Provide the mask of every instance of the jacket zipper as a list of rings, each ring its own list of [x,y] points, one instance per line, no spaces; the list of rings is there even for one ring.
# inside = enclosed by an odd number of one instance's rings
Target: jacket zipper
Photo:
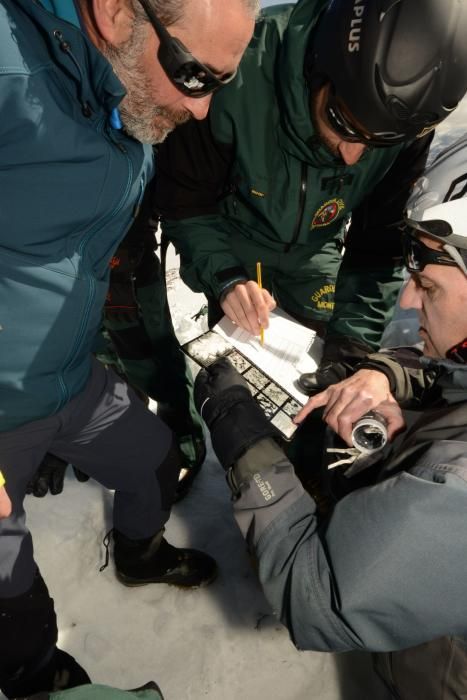
[[[75,66],[79,74],[80,79],[77,81],[78,91],[78,98],[81,105],[83,115],[88,118],[92,115],[92,110],[88,100],[86,100],[83,94],[84,80],[83,72],[80,65],[73,52],[70,44],[65,38],[60,30],[56,29],[53,33],[54,38],[58,41],[60,49],[67,55]]]
[[[289,252],[291,248],[296,242],[298,238],[303,220],[306,199],[307,185],[307,172],[308,168],[306,163],[302,162],[301,165],[301,178],[299,194],[299,200],[298,213],[294,229],[293,235],[290,242],[284,246],[284,251],[285,253]]]
[[[124,191],[118,203],[110,213],[97,222],[87,233],[81,242],[79,248],[79,257],[83,257],[85,249],[90,239],[101,227],[105,226],[119,214],[128,198],[133,176],[133,165],[124,145],[107,129],[103,128],[104,124],[101,122],[97,128],[97,133],[101,133],[108,143],[118,148],[125,158],[128,166],[128,176]],[[87,302],[81,318],[81,322],[75,342],[64,362],[63,371],[58,374],[58,380],[61,390],[62,397],[58,408],[63,407],[69,399],[69,391],[63,375],[70,362],[75,356],[82,342],[92,306],[95,296],[96,284],[93,276],[88,270],[83,273],[88,280],[89,288]],[[78,82],[79,99],[84,116],[89,117],[92,112],[89,102],[85,98],[83,94],[84,76],[78,61],[74,55],[70,45],[66,40],[59,29],[53,32],[55,38],[59,43],[61,50],[66,53],[77,68],[80,78]]]
[[[63,376],[71,360],[75,357],[84,337],[87,324],[94,299],[96,286],[94,278],[90,272],[86,270],[83,275],[88,279],[89,287],[89,291],[86,305],[81,316],[81,322],[75,342],[64,362],[63,371],[58,374],[58,380],[61,388],[62,398],[60,402],[59,409],[63,407],[69,399],[69,391]],[[110,213],[104,218],[99,220],[94,227],[89,230],[86,236],[81,242],[78,250],[80,258],[83,257],[86,246],[91,238],[101,227],[106,226],[119,214],[127,200],[133,177],[133,165],[122,143],[122,148],[119,149],[126,159],[128,167],[128,176],[124,191],[118,203]],[[105,137],[112,146],[116,145],[115,140],[107,135]]]

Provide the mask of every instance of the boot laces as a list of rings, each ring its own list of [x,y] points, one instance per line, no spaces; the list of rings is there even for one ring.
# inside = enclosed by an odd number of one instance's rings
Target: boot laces
[[[108,566],[110,557],[110,546],[111,536],[113,532],[113,528],[111,528],[105,535],[102,542],[105,550],[104,561],[103,565],[100,566],[99,571],[100,572],[104,571]]]

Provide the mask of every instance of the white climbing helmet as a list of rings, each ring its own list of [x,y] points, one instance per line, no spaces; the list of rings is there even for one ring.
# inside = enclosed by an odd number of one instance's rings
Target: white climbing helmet
[[[419,232],[441,242],[445,251],[467,275],[467,136],[464,136],[440,153],[415,184],[406,207],[406,223],[413,233]]]

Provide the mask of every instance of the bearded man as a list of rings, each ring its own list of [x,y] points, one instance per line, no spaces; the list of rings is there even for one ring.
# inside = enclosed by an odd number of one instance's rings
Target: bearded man
[[[0,152],[1,232],[0,243],[0,457],[3,501],[7,499],[0,525],[0,688],[8,698],[55,690],[59,676],[61,689],[89,682],[88,676],[72,657],[57,648],[57,628],[53,602],[34,560],[31,536],[26,526],[23,502],[27,485],[47,451],[73,464],[115,492],[113,538],[117,577],[123,584],[169,583],[196,587],[215,578],[215,562],[202,552],[174,548],[162,537],[177,483],[180,462],[170,429],[148,409],[119,376],[94,360],[93,352],[108,286],[110,260],[135,217],[153,167],[152,143],[160,142],[179,122],[206,116],[212,93],[232,78],[253,30],[256,3],[249,0],[218,0],[157,2],[153,0],[0,1]]]

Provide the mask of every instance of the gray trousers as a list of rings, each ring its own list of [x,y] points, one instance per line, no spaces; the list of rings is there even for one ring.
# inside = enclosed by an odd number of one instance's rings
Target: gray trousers
[[[465,639],[458,637],[443,637],[415,647],[395,652],[373,654],[375,669],[391,692],[393,698],[397,700],[459,700],[467,698],[467,643]]]
[[[133,391],[111,370],[94,361],[91,376],[84,390],[55,415],[26,424],[12,431],[0,433],[0,461],[13,507],[12,516],[0,521],[0,599],[23,595],[32,585],[36,568],[33,558],[32,538],[27,528],[23,503],[27,485],[47,451],[74,465],[109,489],[115,489],[113,517],[115,528],[131,539],[143,539],[151,536],[162,528],[169,516],[178,473],[164,461],[172,442],[171,431],[157,416],[150,412]]]

